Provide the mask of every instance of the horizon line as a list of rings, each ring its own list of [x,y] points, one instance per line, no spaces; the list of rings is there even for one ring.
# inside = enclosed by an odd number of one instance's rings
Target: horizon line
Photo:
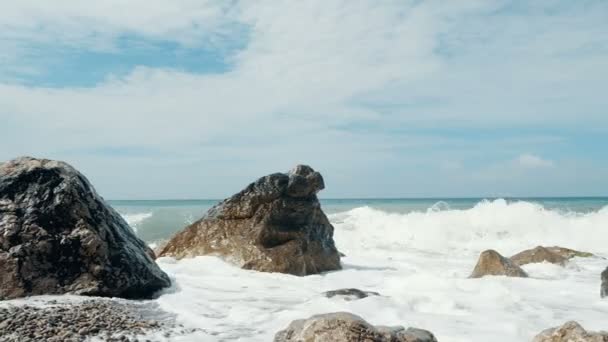
[[[451,197],[438,197],[434,196],[428,197],[342,197],[320,198],[318,200],[448,200],[481,199],[479,200],[488,199],[565,199],[608,199],[608,195],[596,196],[593,195],[589,196],[563,195],[565,196],[473,196]],[[157,199],[106,199],[109,201],[221,201],[226,198],[159,198]]]

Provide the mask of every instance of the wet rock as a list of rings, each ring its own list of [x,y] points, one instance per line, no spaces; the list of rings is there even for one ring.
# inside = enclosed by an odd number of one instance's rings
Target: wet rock
[[[551,252],[559,255],[567,259],[570,259],[576,257],[594,257],[595,255],[591,253],[579,251],[563,247],[555,246],[551,246],[553,247],[544,247]]]
[[[601,297],[603,298],[608,296],[608,268],[606,268],[601,274]]]
[[[561,265],[561,266],[565,265],[568,259],[560,254],[553,252],[547,248],[540,246],[538,246],[532,249],[526,250],[514,255],[510,258],[515,264],[520,266],[531,263],[537,263],[548,262],[554,264]]]
[[[329,298],[338,296],[340,297],[344,297],[345,300],[349,301],[358,299],[362,299],[371,296],[379,296],[380,294],[376,292],[368,291],[364,291],[354,288],[344,288],[346,289],[341,289],[324,292],[323,295]]]
[[[363,341],[386,342],[438,342],[431,332],[425,330],[413,328],[374,326],[368,323],[360,317],[347,312],[338,312],[312,316],[309,319],[293,321],[285,330],[279,332],[275,335],[274,342],[358,342]]]
[[[57,161],[24,157],[0,164],[0,300],[31,295],[72,293],[76,294],[133,298],[150,297],[154,292],[170,285],[169,277],[155,264],[150,249],[134,233],[125,221],[98,195],[85,177],[68,164]]]
[[[243,268],[267,272],[275,272],[288,273],[301,276],[340,269],[340,257],[333,240],[333,227],[322,210],[316,194],[325,187],[322,175],[307,166],[299,165],[287,174],[277,173],[262,177],[238,193],[215,206],[201,219],[174,236],[160,251],[160,256],[169,256],[180,258],[202,255],[218,255]]]
[[[600,333],[586,331],[581,325],[574,321],[570,321],[559,327],[548,329],[542,332],[533,339],[533,342],[608,342],[608,333],[604,332],[598,332]]]
[[[504,257],[494,250],[487,250],[481,253],[478,261],[470,277],[471,278],[480,278],[487,275],[503,275],[511,277],[528,277],[527,273],[520,268],[519,266],[509,259]]]

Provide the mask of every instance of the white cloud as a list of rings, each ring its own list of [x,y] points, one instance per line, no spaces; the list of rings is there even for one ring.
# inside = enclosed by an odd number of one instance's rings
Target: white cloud
[[[461,128],[565,125],[573,123],[583,127],[606,127],[608,118],[604,111],[608,104],[602,93],[608,74],[608,58],[597,52],[571,57],[582,48],[607,44],[608,27],[596,10],[543,14],[534,12],[530,21],[527,14],[495,15],[503,1],[424,2],[414,1],[166,1],[135,0],[86,3],[79,1],[24,1],[0,3],[0,80],[3,68],[36,73],[37,59],[44,59],[43,51],[32,57],[31,47],[37,44],[93,50],[116,50],[117,36],[130,35],[176,42],[184,47],[205,46],[219,49],[235,40],[243,40],[243,27],[248,28],[246,48],[226,57],[233,67],[229,72],[203,75],[141,66],[124,75],[112,75],[93,87],[50,88],[20,85],[5,77],[0,86],[0,144],[0,160],[24,153],[75,159],[101,180],[108,168],[165,179],[153,166],[160,162],[178,168],[197,167],[185,180],[198,181],[196,173],[229,160],[240,165],[234,169],[254,175],[287,167],[294,162],[308,161],[349,177],[355,167],[366,168],[372,173],[385,163],[409,165],[414,157],[409,151],[428,147],[428,154],[437,154],[436,144],[460,143],[458,139],[437,136],[415,137],[392,131],[402,129],[457,127]],[[163,157],[142,157],[134,162],[71,154],[73,150],[85,152],[100,147],[137,146],[156,151]],[[526,167],[547,167],[552,163],[532,155],[522,155],[517,162]],[[357,125],[366,128],[361,132],[344,130]],[[456,168],[457,162],[446,162],[444,168]],[[462,156],[453,154],[446,160],[461,160]]]
[[[553,167],[554,165],[553,161],[547,160],[535,155],[531,154],[522,154],[517,158],[517,162],[519,166],[526,168],[540,168]]]

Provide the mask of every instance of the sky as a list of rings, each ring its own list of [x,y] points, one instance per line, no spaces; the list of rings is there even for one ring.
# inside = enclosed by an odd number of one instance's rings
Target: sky
[[[1,1],[0,7],[0,161],[26,155],[67,161],[84,173],[106,199],[151,199],[224,198],[261,176],[290,169],[297,164],[308,164],[323,174],[326,184],[324,198],[530,196],[608,196],[608,0],[577,0],[502,1],[498,0],[429,1],[356,0],[256,1],[173,0],[37,1]]]

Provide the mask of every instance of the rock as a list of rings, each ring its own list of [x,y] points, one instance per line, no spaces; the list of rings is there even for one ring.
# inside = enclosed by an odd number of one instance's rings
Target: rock
[[[68,164],[57,161],[24,157],[0,164],[0,300],[31,295],[69,293],[73,294],[135,298],[149,297],[155,292],[170,285],[170,279],[156,264],[151,257],[151,250],[134,233],[125,221],[98,195],[85,177]]]
[[[603,298],[608,296],[608,268],[606,268],[601,274],[601,297]]]
[[[438,342],[430,331],[412,328],[373,326],[368,323],[360,317],[347,312],[338,312],[312,316],[309,319],[293,321],[285,330],[279,332],[275,335],[274,342],[358,342],[362,341],[387,342]]]
[[[363,291],[358,289],[352,288],[344,288],[346,289],[341,289],[324,292],[323,295],[329,298],[337,296],[345,297],[343,298],[348,301],[365,298],[371,296],[379,296],[380,294],[376,292],[368,291]]]
[[[480,254],[478,262],[469,278],[480,278],[487,275],[505,275],[511,277],[527,277],[528,275],[517,265],[509,259],[504,257],[494,250],[486,250]]]
[[[546,248],[541,246],[537,246],[536,248],[523,251],[515,255],[510,258],[515,264],[520,266],[531,263],[538,263],[547,262],[563,266],[567,262],[567,258],[559,254],[555,253],[550,250]]]
[[[570,259],[576,257],[594,257],[595,255],[591,253],[574,250],[567,248],[557,246],[554,246],[550,247],[544,247],[551,252],[559,255],[567,259]]]
[[[548,329],[542,332],[533,339],[533,342],[608,342],[608,333],[604,332],[588,332],[575,321],[570,321],[560,327]]]
[[[202,218],[174,236],[160,251],[160,256],[168,256],[180,258],[202,255],[218,255],[243,268],[267,272],[282,272],[300,276],[341,269],[340,257],[333,240],[333,227],[321,209],[316,193],[324,188],[324,182],[321,175],[308,166],[299,165],[287,174],[277,173],[260,178],[240,192],[216,205]]]

